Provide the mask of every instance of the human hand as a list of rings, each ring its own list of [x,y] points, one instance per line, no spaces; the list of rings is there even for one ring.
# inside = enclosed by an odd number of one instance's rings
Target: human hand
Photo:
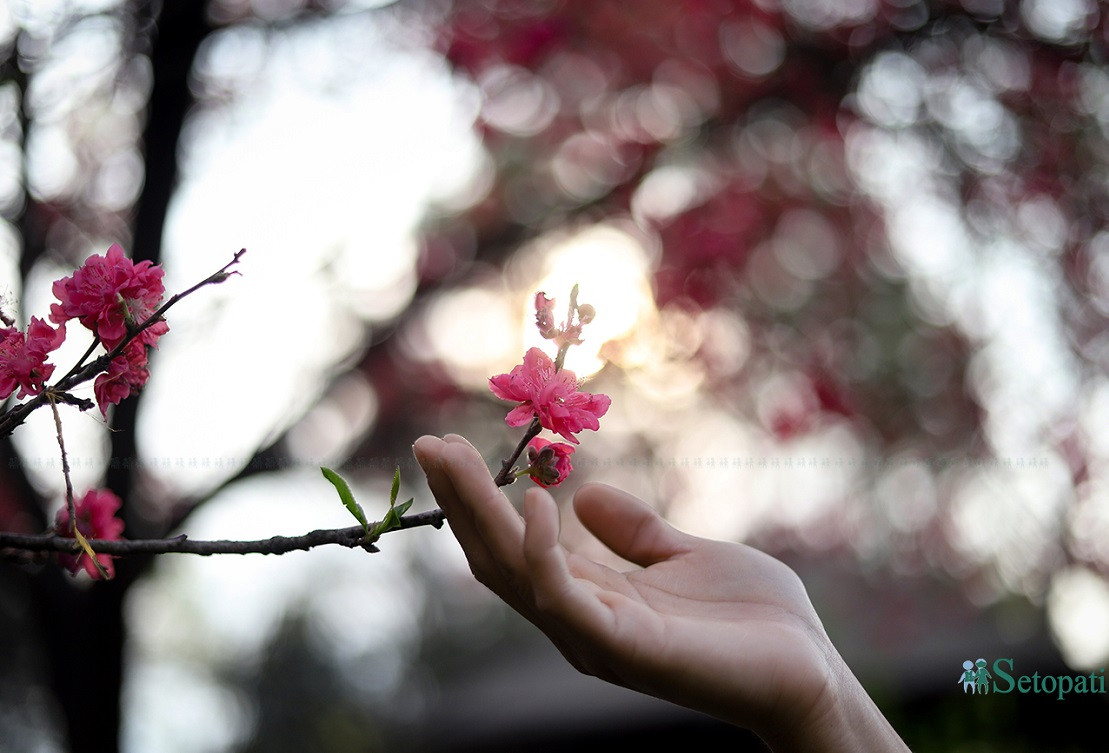
[[[677,531],[640,500],[600,483],[583,486],[573,497],[574,511],[585,528],[634,567],[622,573],[566,549],[558,542],[559,518],[553,498],[538,487],[525,493],[523,519],[495,485],[479,452],[460,436],[422,437],[413,449],[476,578],[544,632],[575,667],[585,673],[701,711],[754,730],[778,750],[906,750],[903,744],[863,691],[830,642],[798,577],[783,563],[746,545],[702,539]]]

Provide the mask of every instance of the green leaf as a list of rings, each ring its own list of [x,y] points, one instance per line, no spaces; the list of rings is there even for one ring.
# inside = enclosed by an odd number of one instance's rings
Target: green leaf
[[[380,522],[376,524],[369,533],[368,537],[375,541],[382,534],[401,527],[401,523],[395,508],[391,508],[385,515]]]
[[[395,506],[394,509],[398,518],[399,523],[399,517],[404,515],[414,502],[413,498],[411,498],[405,502]]]
[[[395,472],[390,495],[390,507],[380,522],[376,523],[367,533],[367,540],[376,541],[382,534],[402,527],[401,517],[411,506],[414,502],[413,497],[399,505],[395,503],[399,492],[400,482],[400,472],[398,467]]]
[[[394,506],[399,492],[400,484],[400,471],[399,466],[395,470],[394,477],[392,483],[389,500],[390,508]]]
[[[362,507],[356,502],[348,484],[337,472],[325,467],[321,467],[321,471],[324,477],[334,485],[344,505],[358,521],[366,532],[370,534],[369,524]]]

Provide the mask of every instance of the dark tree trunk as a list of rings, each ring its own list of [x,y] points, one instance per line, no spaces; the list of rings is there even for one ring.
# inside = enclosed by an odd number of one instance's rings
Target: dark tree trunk
[[[206,16],[206,2],[167,2],[161,10],[156,7],[162,4],[153,0],[143,4],[144,11],[139,14],[139,34],[146,32],[150,41],[149,53],[154,79],[147,110],[147,121],[143,135],[144,162],[146,170],[145,181],[134,219],[132,257],[137,260],[146,259],[157,262],[160,258],[165,219],[170,201],[178,179],[178,149],[182,126],[193,101],[188,79],[198,48],[211,29]]]
[[[47,568],[35,579],[44,637],[52,662],[53,689],[65,719],[70,748],[75,753],[108,753],[119,749],[123,660],[126,636],[123,608],[127,590],[149,565],[149,559],[132,558],[116,561],[117,578],[82,590],[56,568]],[[183,123],[193,101],[187,80],[197,49],[209,30],[203,2],[173,2],[169,3],[143,2],[133,5],[137,47],[147,44],[154,77],[143,136],[146,177],[134,217],[132,257],[160,261],[164,222],[177,180],[177,151]],[[118,405],[112,418],[111,457],[106,486],[124,499],[123,515],[128,536],[162,535],[163,531],[150,531],[140,511],[144,501],[137,498],[138,453],[135,432],[138,396]]]

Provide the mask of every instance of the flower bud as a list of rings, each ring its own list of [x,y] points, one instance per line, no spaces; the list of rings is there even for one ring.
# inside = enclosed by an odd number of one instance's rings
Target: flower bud
[[[528,451],[529,466],[527,471],[534,482],[544,487],[555,486],[564,481],[572,470],[570,458],[574,450],[573,446],[563,443],[552,443],[547,440],[536,437],[529,442]]]
[[[535,297],[534,304],[536,311],[536,324],[541,336],[547,339],[553,338],[558,332],[555,323],[553,311],[555,300],[547,297],[543,292],[538,292]]]

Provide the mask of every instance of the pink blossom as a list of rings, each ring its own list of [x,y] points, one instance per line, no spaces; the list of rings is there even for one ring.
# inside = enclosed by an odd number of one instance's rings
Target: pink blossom
[[[542,292],[537,293],[534,300],[536,312],[536,325],[543,338],[553,340],[557,347],[561,348],[581,343],[582,328],[596,317],[594,307],[588,304],[576,304],[577,285],[572,292],[568,319],[559,326],[555,325],[554,311],[555,299],[549,298]]]
[[[94,489],[88,491],[82,499],[76,500],[74,505],[77,518],[77,528],[87,539],[120,540],[125,525],[116,515],[121,505],[120,499],[111,491]],[[85,552],[78,554],[58,554],[58,561],[74,575],[83,568],[93,579],[99,579],[101,575],[92,559]],[[56,515],[54,530],[56,535],[67,538],[74,538],[67,507],[63,506]],[[105,554],[97,554],[96,559],[104,569],[110,578],[114,576],[113,556]]]
[[[46,362],[47,355],[62,344],[66,335],[64,326],[54,329],[47,322],[32,316],[26,333],[13,328],[0,329],[0,395],[0,399],[7,398],[19,387],[17,398],[21,399],[30,395],[37,395],[42,391],[45,382],[53,373],[55,366]]]
[[[529,475],[534,482],[544,487],[556,486],[566,479],[572,470],[570,458],[575,449],[572,445],[559,442],[554,444],[545,439],[537,437],[532,439],[528,446]]]
[[[109,350],[115,347],[128,336],[128,326],[140,324],[151,316],[160,303],[164,293],[163,270],[149,261],[142,261],[136,264],[124,255],[123,249],[117,244],[112,244],[105,256],[93,255],[71,276],[56,281],[53,286],[54,294],[60,302],[52,305],[50,319],[57,324],[77,317],[84,326],[95,333]],[[159,337],[168,331],[168,325],[162,320],[146,328],[138,338],[147,345],[154,345]]]
[[[537,416],[542,427],[558,434],[574,444],[579,442],[573,435],[585,429],[598,430],[599,418],[607,412],[611,401],[606,395],[583,392],[578,389],[578,382],[573,372],[565,369],[556,371],[553,361],[538,348],[531,348],[526,353],[523,364],[514,368],[510,373],[490,378],[490,388],[497,397],[520,403],[506,415],[506,422],[511,426],[522,426]]]
[[[542,292],[537,292],[535,297],[534,304],[536,311],[536,324],[541,336],[547,339],[554,337],[557,332],[553,311],[554,305],[554,299],[548,297]]]
[[[102,414],[106,416],[108,404],[117,405],[125,399],[139,390],[149,378],[149,371],[147,367],[147,349],[140,337],[129,343],[124,349],[122,354],[111,361],[106,372],[99,374],[94,383],[94,394]]]

